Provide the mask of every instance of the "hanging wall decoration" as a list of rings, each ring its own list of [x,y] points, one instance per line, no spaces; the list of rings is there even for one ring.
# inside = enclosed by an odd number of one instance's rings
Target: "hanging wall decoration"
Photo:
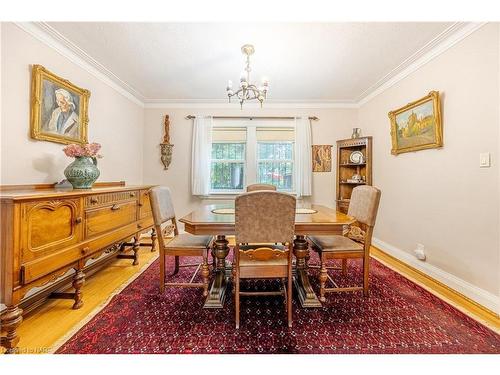
[[[392,154],[396,155],[401,153],[433,148],[438,148],[443,146],[443,132],[440,107],[439,91],[431,91],[428,95],[405,106],[394,111],[388,113],[391,122]]]
[[[331,151],[332,145],[312,145],[312,156],[313,172],[331,172],[331,166],[332,160]]]
[[[169,115],[165,115],[164,124],[164,134],[163,141],[160,145],[161,157],[161,161],[164,166],[164,170],[167,170],[171,163],[172,157],[173,147],[174,145],[170,143],[170,128],[169,130],[170,124]]]
[[[90,94],[88,90],[78,87],[67,80],[52,73],[40,65],[32,65],[31,97],[31,137],[34,139],[66,144],[70,144],[74,143],[83,144],[87,143],[88,109],[88,105]]]

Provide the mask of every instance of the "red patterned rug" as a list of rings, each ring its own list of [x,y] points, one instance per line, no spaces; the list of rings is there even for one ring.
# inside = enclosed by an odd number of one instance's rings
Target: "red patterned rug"
[[[202,290],[168,288],[163,296],[158,291],[159,263],[157,259],[151,266],[121,292],[111,299],[110,303],[58,349],[57,353],[323,353],[371,353],[500,353],[500,336],[377,261],[371,259],[371,294],[365,299],[361,293],[327,293],[327,301],[322,308],[301,309],[295,295],[293,305],[293,329],[287,328],[285,311],[281,297],[242,297],[241,328],[236,330],[234,324],[234,306],[231,294],[222,310],[203,310]],[[360,262],[352,261],[349,265],[349,276],[334,275],[339,284],[347,286],[361,281]],[[277,281],[248,281],[246,288],[278,288]],[[317,289],[317,270],[311,270],[313,286]],[[182,269],[185,277],[188,269]],[[172,262],[167,265],[172,269]],[[313,255],[311,263],[316,260]]]

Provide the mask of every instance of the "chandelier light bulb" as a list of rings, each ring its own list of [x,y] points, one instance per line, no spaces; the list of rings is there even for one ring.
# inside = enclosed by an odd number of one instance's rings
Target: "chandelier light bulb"
[[[232,88],[233,84],[234,83],[230,80],[228,80],[227,88],[228,90]]]

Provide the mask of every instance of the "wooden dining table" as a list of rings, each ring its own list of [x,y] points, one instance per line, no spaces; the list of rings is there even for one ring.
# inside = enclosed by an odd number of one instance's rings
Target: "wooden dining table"
[[[226,262],[226,258],[230,250],[226,236],[235,234],[235,226],[234,203],[232,204],[206,204],[178,220],[184,224],[186,232],[196,235],[211,235],[215,236],[212,254],[216,260],[215,269],[215,277],[204,305],[205,308],[223,308],[228,282],[231,277],[231,264]],[[333,235],[342,234],[344,226],[352,224],[355,219],[331,208],[325,206],[312,204],[305,204],[297,206],[295,221],[295,227],[294,254],[296,258],[296,263],[294,271],[294,284],[302,307],[322,307],[321,303],[317,297],[310,283],[308,272],[309,247],[305,237],[309,235]]]

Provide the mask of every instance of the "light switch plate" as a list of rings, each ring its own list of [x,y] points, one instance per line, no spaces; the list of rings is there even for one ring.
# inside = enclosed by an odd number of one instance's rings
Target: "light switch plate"
[[[484,168],[485,167],[490,167],[490,153],[480,153],[480,167]]]

